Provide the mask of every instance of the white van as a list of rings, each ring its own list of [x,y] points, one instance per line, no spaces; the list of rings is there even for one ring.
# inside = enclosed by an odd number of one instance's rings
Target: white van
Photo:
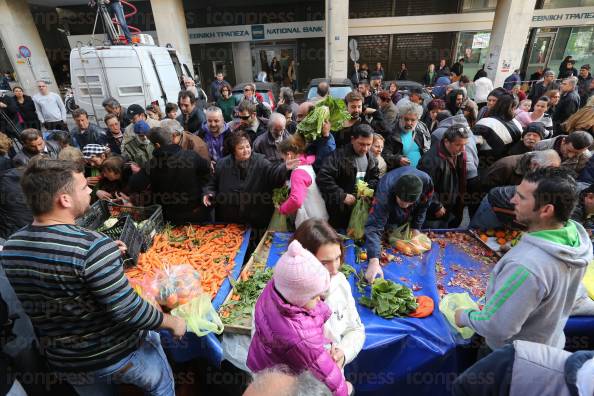
[[[76,105],[87,111],[90,117],[96,117],[97,122],[103,124],[102,120],[106,113],[102,106],[103,100],[109,97],[117,99],[123,107],[127,107],[132,104],[138,104],[144,107],[157,101],[163,112],[168,101],[176,103],[183,76],[192,77],[188,68],[179,58],[175,49],[160,47],[152,45],[134,45],[132,46],[107,46],[95,47],[85,46],[72,49],[70,56],[71,81]]]

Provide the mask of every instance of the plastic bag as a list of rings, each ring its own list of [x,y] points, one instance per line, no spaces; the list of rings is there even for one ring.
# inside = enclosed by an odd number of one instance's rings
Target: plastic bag
[[[268,227],[268,231],[283,232],[289,232],[289,226],[288,217],[280,213],[279,209],[275,209]]]
[[[177,306],[187,304],[193,299],[202,294],[201,279],[200,274],[189,264],[178,265],[170,266],[156,273],[155,277],[148,283],[148,287],[143,287],[144,292],[153,295],[157,303],[170,309],[176,308]]]
[[[363,239],[365,234],[365,225],[367,221],[369,213],[370,207],[370,203],[365,199],[357,199],[355,205],[351,214],[347,229],[347,234],[352,240],[359,241]]]
[[[211,303],[210,297],[206,294],[201,294],[201,295],[193,299],[188,303],[180,306],[171,311],[171,314],[182,318],[186,321],[187,329],[200,337],[212,332],[219,335],[223,332],[224,328],[222,321]]]
[[[473,309],[478,310],[478,304],[472,300],[468,293],[451,293],[444,296],[439,304],[439,308],[442,313],[447,319],[448,321],[461,336],[465,339],[469,338],[476,332],[472,329],[467,327],[461,328],[455,325],[455,312],[459,309]]]
[[[587,291],[589,297],[594,300],[594,262],[590,262],[587,267],[586,272],[582,281],[582,282],[584,286]]]
[[[421,254],[431,249],[431,241],[428,236],[422,233],[412,238],[412,233],[409,222],[404,224],[391,230],[388,235],[388,241],[395,249],[397,251],[408,256],[413,256]]]

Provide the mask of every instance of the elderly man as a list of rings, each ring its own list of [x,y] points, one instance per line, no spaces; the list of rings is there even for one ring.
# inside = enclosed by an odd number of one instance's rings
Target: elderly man
[[[388,169],[393,169],[402,166],[411,166],[416,167],[423,154],[429,150],[431,141],[431,137],[427,128],[423,123],[419,121],[423,111],[420,105],[414,103],[410,103],[399,108],[399,118],[393,131],[387,137],[382,155],[388,165]]]
[[[152,144],[147,137],[151,128],[147,122],[141,120],[134,124],[134,131],[135,135],[132,139],[125,141],[122,147],[122,156],[128,160],[135,163],[142,168],[145,168],[152,157],[152,153],[154,149]]]
[[[560,87],[561,93],[561,97],[557,105],[553,114],[554,133],[559,136],[563,131],[561,125],[564,122],[580,108],[580,97],[576,89],[578,79],[574,75],[563,80]]]
[[[555,73],[551,70],[546,70],[544,74],[543,80],[533,84],[529,92],[527,97],[532,101],[532,110],[536,103],[547,91],[555,89],[559,89],[558,85],[555,81]]]
[[[552,149],[558,153],[562,161],[561,165],[574,171],[579,174],[586,166],[592,155],[588,148],[594,143],[592,136],[588,132],[582,131],[576,131],[570,134],[558,136],[554,138],[544,140],[536,144],[535,149],[537,151]]]
[[[268,132],[259,136],[253,143],[254,151],[262,154],[271,162],[280,162],[283,160],[278,148],[278,144],[289,137],[290,135],[286,128],[286,118],[281,114],[276,112],[271,114],[271,116],[268,122]]]
[[[466,155],[465,147],[468,142],[471,132],[469,128],[462,124],[454,124],[446,130],[439,144],[433,145],[430,150],[425,153],[418,165],[418,169],[430,175],[434,183],[435,193],[428,212],[427,224],[432,228],[455,228],[459,226],[462,220],[467,190]]]
[[[220,108],[212,106],[205,111],[207,120],[198,133],[198,135],[206,144],[213,165],[223,157],[229,153],[228,143],[231,136],[231,132],[229,126],[224,121],[223,113]]]
[[[332,152],[336,150],[336,143],[334,137],[330,132],[330,123],[325,123],[322,129],[322,136],[315,140],[315,141],[308,145],[307,150],[307,154],[311,155],[315,155],[316,158],[313,167],[316,172],[320,169],[323,162]],[[310,102],[303,102],[298,107],[296,117],[297,122],[301,122],[306,117],[308,113],[314,109],[314,103]]]
[[[121,147],[123,142],[124,136],[118,116],[112,113],[109,113],[105,116],[104,121],[107,127],[106,139],[106,143],[110,149],[113,154],[121,154]]]
[[[22,146],[22,150],[15,155],[13,159],[13,163],[14,167],[24,166],[35,156],[40,154],[52,159],[57,159],[60,149],[57,145],[50,141],[45,141],[42,136],[41,132],[35,129],[26,129],[21,132],[20,139]]]
[[[103,129],[96,124],[90,123],[87,112],[82,108],[80,109],[76,109],[72,114],[74,120],[77,126],[72,129],[72,136],[77,147],[82,148],[89,144],[94,144],[107,145],[107,137]]]
[[[193,151],[206,160],[210,161],[210,157],[207,145],[199,136],[190,133],[184,130],[177,120],[169,119],[165,119],[161,121],[161,127],[167,129],[172,135],[173,142],[178,145],[184,150],[188,150]]]
[[[322,81],[317,85],[316,95],[315,97],[311,99],[311,102],[315,103],[325,98],[329,93],[329,87],[330,89],[328,82],[324,81]]]

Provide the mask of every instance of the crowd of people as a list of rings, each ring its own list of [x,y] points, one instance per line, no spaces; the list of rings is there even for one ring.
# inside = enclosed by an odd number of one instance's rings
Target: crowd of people
[[[247,394],[267,394],[263,382],[285,381],[291,387],[312,387],[336,395],[352,394],[352,385],[345,380],[342,369],[360,352],[366,335],[348,283],[339,270],[342,253],[339,231],[346,229],[356,201],[357,181],[364,180],[375,193],[365,230],[366,278],[371,282],[383,273],[380,263],[381,243],[387,230],[409,223],[414,235],[431,228],[521,228],[527,234],[494,268],[482,311],[457,311],[456,322],[484,336],[483,359],[457,379],[456,395],[490,394],[472,381],[472,370],[492,370],[509,389],[509,369],[527,341],[561,354],[564,346],[563,327],[584,292],[579,286],[593,253],[587,228],[591,228],[594,211],[594,160],[591,153],[594,141],[594,84],[587,64],[578,71],[568,61],[561,76],[548,69],[528,88],[520,86],[515,71],[502,87],[495,87],[482,69],[471,82],[463,73],[463,58],[450,67],[443,58],[437,67],[430,65],[424,79],[434,96],[427,100],[419,87],[402,92],[395,83],[382,90],[383,69],[379,62],[373,72],[356,64],[355,89],[343,98],[349,117],[338,130],[325,118],[319,138],[308,142],[299,131],[299,125],[329,93],[327,82],[321,82],[314,102],[296,103],[291,87],[282,87],[275,111],[257,94],[254,84],[245,85],[242,99],[236,100],[221,73],[211,85],[211,102],[203,102],[190,82],[180,91],[177,103],[168,103],[163,111],[157,105],[123,107],[114,97],[103,100],[105,129],[91,122],[85,109],[73,111],[74,128],[68,129],[63,101],[40,80],[37,94],[31,98],[16,86],[14,98],[0,100],[4,123],[0,125],[0,238],[6,239],[0,263],[38,338],[47,343],[41,350],[53,370],[80,374],[68,378],[68,383],[85,396],[99,383],[112,381],[135,384],[151,395],[173,395],[173,378],[155,329],[167,328],[176,336],[184,335],[184,321],[156,310],[132,291],[122,271],[121,253],[127,247],[101,234],[75,226],[75,222],[96,199],[137,206],[162,205],[165,221],[175,225],[216,222],[247,224],[261,236],[276,209],[290,218],[296,230],[289,248],[277,263],[273,277],[256,304],[253,335],[243,364],[257,375]],[[290,185],[289,197],[275,208],[272,189]],[[591,355],[577,367],[594,379]],[[576,386],[592,393],[592,381],[580,382]],[[594,315],[591,299],[579,309]],[[46,313],[57,301],[60,305],[59,314]],[[404,63],[399,74],[406,78],[407,69]],[[311,377],[290,377],[305,372]]]

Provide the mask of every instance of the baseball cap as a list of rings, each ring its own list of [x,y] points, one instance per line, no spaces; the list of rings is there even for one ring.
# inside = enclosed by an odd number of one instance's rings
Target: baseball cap
[[[590,65],[589,64],[586,64],[582,65],[580,69],[584,69],[590,71],[591,69]]]
[[[144,121],[143,120],[136,122],[134,125],[134,132],[138,135],[148,135],[148,134],[150,130],[150,126]]]
[[[100,155],[106,152],[107,151],[107,147],[97,144],[89,144],[85,146],[84,146],[82,150],[83,158],[86,160],[90,159],[94,156]]]
[[[146,114],[145,111],[145,110],[142,106],[135,104],[133,104],[129,106],[127,110],[127,114],[129,118],[133,118],[136,115],[142,114]]]

